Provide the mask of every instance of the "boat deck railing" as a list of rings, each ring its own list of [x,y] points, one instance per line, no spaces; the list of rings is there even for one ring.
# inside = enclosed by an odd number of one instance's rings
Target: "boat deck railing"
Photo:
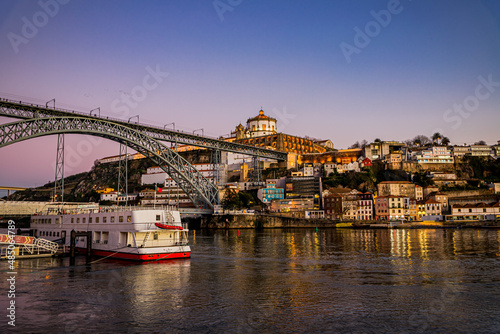
[[[39,212],[35,213],[35,215],[56,215],[79,214],[97,213],[110,212],[126,212],[135,211],[142,210],[140,211],[153,210],[172,211],[176,211],[179,209],[175,206],[163,205],[157,205],[156,207],[134,206],[97,206],[77,208],[65,209],[57,207],[51,207]]]

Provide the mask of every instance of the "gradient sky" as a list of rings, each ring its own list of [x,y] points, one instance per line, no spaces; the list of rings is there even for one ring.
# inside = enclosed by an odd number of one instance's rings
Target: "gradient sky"
[[[70,1],[55,8],[53,0],[42,0],[52,12],[48,16],[38,1],[2,0],[0,6],[0,96],[42,104],[55,97],[57,107],[87,111],[100,106],[103,115],[124,118],[139,115],[141,122],[159,125],[175,122],[176,128],[188,131],[203,128],[205,134],[215,136],[227,134],[262,107],[266,113],[278,119],[278,130],[286,133],[332,140],[336,148],[346,148],[358,140],[406,140],[420,134],[431,136],[436,130],[449,137],[453,144],[472,143],[481,139],[491,145],[500,139],[500,2],[494,0],[480,1],[428,1],[422,0],[380,1],[209,0],[205,1]],[[37,187],[54,179],[56,137],[52,136],[3,147],[0,162],[0,185]],[[96,158],[118,154],[119,145],[108,141],[74,135],[66,137],[67,175],[89,170]],[[166,73],[158,84],[131,107],[123,103],[123,98],[140,89],[150,68]],[[348,44],[358,49],[347,60],[340,46]],[[370,34],[369,42],[360,40],[357,30]],[[459,114],[453,107],[468,103],[468,110]],[[379,13],[385,20],[382,25],[376,22],[373,13]],[[36,33],[26,27],[38,23]],[[217,11],[213,3],[228,6]],[[13,38],[25,38],[21,43],[12,42]],[[485,80],[494,82],[487,87],[481,82]],[[13,121],[0,117],[2,123]]]

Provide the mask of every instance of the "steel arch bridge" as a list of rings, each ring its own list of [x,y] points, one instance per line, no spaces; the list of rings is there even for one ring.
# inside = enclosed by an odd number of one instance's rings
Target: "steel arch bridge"
[[[205,203],[211,207],[218,202],[218,188],[206,178],[186,160],[163,144],[143,132],[121,124],[99,118],[59,116],[61,117],[45,117],[28,119],[0,125],[0,148],[12,144],[26,140],[50,135],[63,134],[80,134],[98,136],[123,144],[143,154],[151,159],[170,175],[191,199],[196,206]]]
[[[104,120],[119,124],[145,133],[149,136],[163,142],[168,142],[207,148],[214,150],[238,153],[255,157],[274,159],[280,161],[287,161],[287,153],[254,146],[241,144],[180,131],[171,130],[151,125],[132,123],[123,120],[98,116],[85,113],[61,109],[53,109],[34,104],[27,103],[20,101],[14,101],[6,99],[0,97],[0,116],[22,119],[28,119],[50,117],[79,117]]]

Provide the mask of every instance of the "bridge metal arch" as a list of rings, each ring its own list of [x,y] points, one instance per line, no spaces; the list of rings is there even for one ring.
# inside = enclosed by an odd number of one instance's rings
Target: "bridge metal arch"
[[[46,117],[19,121],[0,125],[0,148],[18,142],[43,136],[66,133],[92,135],[101,137],[124,144],[148,157],[169,174],[191,199],[196,206],[205,203],[211,207],[218,202],[218,189],[186,160],[163,144],[141,132],[116,123],[100,119],[95,119],[83,117]]]
[[[232,152],[251,156],[255,156],[283,161],[287,161],[287,153],[254,146],[246,145],[193,134],[180,131],[170,130],[150,125],[129,123],[124,120],[100,117],[93,115],[68,110],[58,109],[50,109],[46,107],[24,103],[21,101],[11,101],[0,97],[0,116],[25,119],[52,117],[80,117],[110,121],[119,124],[144,132],[149,136],[163,142],[164,141],[174,143],[199,147],[228,152]]]

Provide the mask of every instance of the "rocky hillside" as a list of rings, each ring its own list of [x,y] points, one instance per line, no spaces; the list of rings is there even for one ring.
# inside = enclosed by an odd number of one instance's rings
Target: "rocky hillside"
[[[64,201],[99,201],[99,195],[95,190],[108,187],[117,189],[118,173],[118,162],[115,163],[95,164],[90,171],[66,177],[64,180],[65,188]],[[128,166],[128,187],[129,193],[136,193],[144,188],[141,184],[141,175],[145,173],[148,167],[155,166],[149,159],[141,159],[139,160],[130,160]],[[24,191],[18,191],[11,195],[7,200],[18,201],[49,201],[53,197],[54,187],[54,183],[52,182],[41,187],[28,189]],[[199,150],[180,154],[191,163],[208,163],[210,160],[210,152],[206,150]]]

